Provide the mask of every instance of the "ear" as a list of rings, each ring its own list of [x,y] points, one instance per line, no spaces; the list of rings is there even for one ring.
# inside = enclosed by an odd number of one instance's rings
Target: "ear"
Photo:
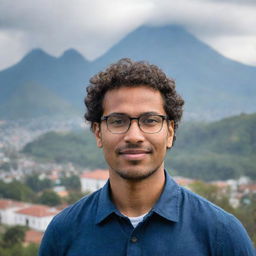
[[[174,135],[174,121],[172,120],[168,122],[168,133],[167,137],[168,135],[167,142],[167,147],[168,149],[172,147]]]
[[[92,128],[92,130],[94,134],[96,139],[96,143],[99,148],[102,148],[103,147],[102,140],[101,130],[100,123],[94,122]]]

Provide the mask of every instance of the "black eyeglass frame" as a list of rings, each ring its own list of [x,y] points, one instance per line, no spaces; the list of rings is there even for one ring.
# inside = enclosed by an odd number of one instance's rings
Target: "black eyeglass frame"
[[[130,128],[132,120],[137,120],[138,126],[141,131],[145,133],[150,134],[158,133],[162,130],[164,121],[166,120],[167,121],[169,120],[168,116],[157,114],[143,114],[137,117],[131,117],[127,115],[123,114],[117,115],[119,114],[109,114],[111,115],[103,116],[102,116],[100,120],[102,121],[106,121],[107,127],[107,128],[111,133],[116,134],[125,134]],[[147,132],[142,129],[140,125],[140,118],[147,116],[157,116],[162,118],[161,128],[156,132]],[[109,129],[108,124],[108,118],[112,116],[124,116],[128,118],[129,118],[129,124],[127,128],[124,132],[114,132]]]

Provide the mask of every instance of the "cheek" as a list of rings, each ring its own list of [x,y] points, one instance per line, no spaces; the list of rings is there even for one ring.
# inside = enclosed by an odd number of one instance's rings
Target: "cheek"
[[[120,139],[118,135],[114,135],[107,132],[106,131],[102,137],[102,147],[105,154],[106,155],[113,154],[118,146],[120,142]]]

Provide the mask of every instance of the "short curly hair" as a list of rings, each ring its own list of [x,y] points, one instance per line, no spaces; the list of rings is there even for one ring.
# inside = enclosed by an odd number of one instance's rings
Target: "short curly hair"
[[[152,65],[144,61],[135,62],[128,58],[124,58],[109,66],[106,70],[95,75],[90,80],[90,84],[87,88],[87,95],[84,100],[87,110],[84,116],[87,121],[91,122],[91,129],[94,122],[100,123],[103,112],[103,100],[106,93],[109,90],[122,87],[135,87],[141,85],[148,86],[160,92],[164,100],[164,108],[169,119],[174,121],[174,142],[176,138],[175,133],[178,127],[178,124],[182,116],[184,101],[180,95],[175,91],[175,81],[172,79],[167,77],[165,73],[160,68],[155,65]]]

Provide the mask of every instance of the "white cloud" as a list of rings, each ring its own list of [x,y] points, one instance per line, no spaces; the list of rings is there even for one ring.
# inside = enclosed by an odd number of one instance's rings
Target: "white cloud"
[[[169,24],[179,24],[184,26],[191,32],[208,43],[227,56],[249,63],[256,63],[253,59],[255,55],[256,17],[256,9],[255,0],[184,0],[175,1],[165,0],[86,0],[76,0],[72,1],[66,0],[22,0],[0,0],[0,51],[1,55],[0,64],[1,69],[15,62],[30,49],[39,47],[54,55],[59,55],[68,48],[75,48],[91,60],[102,54],[115,43],[131,31],[144,24],[158,25]],[[240,48],[241,43],[245,46]]]

